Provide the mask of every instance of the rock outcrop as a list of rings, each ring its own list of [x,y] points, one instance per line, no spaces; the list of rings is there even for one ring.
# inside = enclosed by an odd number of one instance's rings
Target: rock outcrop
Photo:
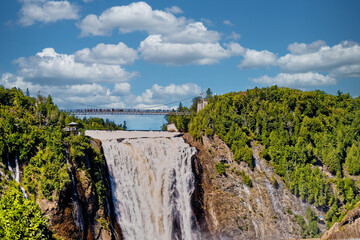
[[[360,203],[358,203],[356,207],[347,213],[341,222],[337,222],[327,231],[324,234],[321,238],[321,240],[340,239],[356,239],[360,237]]]
[[[193,197],[195,198],[193,207],[197,220],[203,228],[204,232],[208,232],[207,237],[211,236],[215,239],[287,239],[300,237],[300,228],[296,220],[295,214],[305,217],[306,208],[310,205],[303,202],[291,193],[280,178],[274,174],[274,169],[263,159],[259,157],[261,146],[253,142],[252,149],[256,167],[252,171],[245,162],[240,164],[234,162],[232,153],[226,144],[215,135],[213,138],[203,137],[202,142],[194,141],[190,134],[185,134],[183,137],[186,142],[198,149],[194,165],[197,166],[194,168],[198,181],[198,185]],[[226,164],[227,168],[225,175],[220,175],[216,172],[215,164],[221,161]],[[244,171],[250,178],[252,182],[252,187],[248,187],[242,179],[241,172]],[[325,232],[325,224],[319,224],[319,228],[321,232]],[[311,208],[319,215],[325,215],[313,207]],[[198,210],[201,206],[202,210]]]

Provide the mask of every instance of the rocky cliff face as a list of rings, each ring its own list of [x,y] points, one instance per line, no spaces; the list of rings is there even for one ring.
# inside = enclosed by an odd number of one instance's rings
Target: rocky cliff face
[[[321,238],[322,240],[329,239],[327,240],[334,239],[355,239],[359,238],[360,234],[360,203],[358,203],[357,207],[356,207],[347,213],[344,218],[341,222],[337,222],[326,232],[324,234]]]
[[[50,201],[46,199],[42,199],[37,201],[44,213],[49,217],[51,229],[55,232],[56,236],[65,240],[70,239],[95,239],[104,240],[119,239],[121,238],[116,236],[116,232],[111,224],[108,208],[110,204],[106,204],[106,201],[99,204],[99,199],[92,179],[84,170],[78,167],[80,163],[74,163],[70,162],[69,174],[73,177],[73,184],[62,190],[59,195],[58,200]],[[100,151],[100,141],[93,140],[92,145]]]
[[[300,237],[300,227],[296,221],[295,215],[302,215],[305,219],[305,213],[306,209],[309,205],[292,195],[280,178],[274,174],[274,169],[264,160],[259,157],[261,146],[253,143],[252,149],[256,166],[253,171],[244,163],[239,164],[234,162],[232,154],[227,145],[215,135],[213,138],[203,137],[202,143],[193,140],[189,134],[184,134],[185,141],[199,150],[194,161],[194,170],[197,175],[197,189],[194,194],[193,199],[193,206],[196,217],[199,223],[203,226],[203,230],[215,239],[283,239],[296,238]],[[227,170],[225,175],[220,175],[216,172],[215,165],[220,161],[225,162],[228,166]],[[244,171],[252,181],[252,187],[248,187],[242,179],[241,172]],[[320,231],[325,232],[325,224],[319,224]],[[312,208],[317,214],[324,216],[324,214],[313,207]]]

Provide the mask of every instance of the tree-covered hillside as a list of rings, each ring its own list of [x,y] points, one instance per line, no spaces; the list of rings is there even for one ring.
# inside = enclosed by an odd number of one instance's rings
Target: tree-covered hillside
[[[8,89],[0,88],[0,197],[0,239],[52,239],[52,233],[48,227],[48,221],[36,203],[43,199],[50,201],[58,201],[61,193],[71,186],[70,168],[75,164],[76,168],[84,169],[92,181],[99,198],[98,202],[101,203],[105,190],[100,178],[102,155],[91,147],[89,139],[82,134],[70,134],[63,130],[67,124],[74,121],[79,124],[80,132],[84,129],[124,129],[122,125],[116,125],[112,122],[101,119],[78,119],[61,111],[54,105],[50,96],[46,98],[39,96],[35,98],[24,95],[22,91],[16,88]],[[21,168],[23,173],[21,183],[29,199],[25,199],[19,184],[15,179],[15,164]]]
[[[190,122],[187,127],[179,126],[181,130],[188,128],[190,133],[196,138],[200,140],[202,135],[210,135],[217,134],[229,146],[234,154],[234,159],[239,162],[244,160],[251,168],[255,167],[250,146],[250,141],[257,141],[266,146],[261,155],[275,167],[276,172],[283,180],[292,192],[303,200],[313,204],[327,212],[326,219],[328,228],[360,199],[359,190],[360,154],[360,96],[354,99],[347,94],[343,94],[339,92],[337,96],[330,95],[318,90],[309,92],[273,86],[269,88],[255,89],[237,93],[230,93],[219,96],[208,97],[209,105],[197,114],[193,114],[191,119],[182,119],[178,116],[168,120],[180,124]]]

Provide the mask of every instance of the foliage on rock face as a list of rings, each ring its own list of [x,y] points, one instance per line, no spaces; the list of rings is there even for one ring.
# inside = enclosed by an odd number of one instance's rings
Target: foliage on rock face
[[[249,176],[242,170],[241,174],[242,176],[243,181],[248,187],[252,187],[252,182]]]
[[[39,206],[33,201],[25,199],[16,182],[12,181],[2,190],[0,201],[0,239],[10,239],[19,240],[26,239],[30,240],[37,239],[54,239],[53,234],[48,227],[48,220],[44,216]]]
[[[218,174],[221,175],[225,175],[226,173],[226,168],[227,166],[222,162],[217,162],[219,163],[215,164],[215,168]]]
[[[313,212],[309,206],[306,210],[306,217],[308,221],[308,223],[306,223],[303,217],[299,215],[296,215],[296,219],[301,229],[301,235],[303,238],[307,238],[318,237],[319,235],[319,231],[317,221],[317,217],[314,211]]]
[[[45,98],[41,96],[34,98],[24,95],[21,90],[15,88],[11,89],[6,89],[0,86],[0,162],[5,165],[17,158],[19,163],[23,168],[22,184],[29,196],[29,200],[21,200],[19,193],[14,190],[16,188],[9,186],[5,188],[11,189],[11,193],[2,193],[0,202],[6,199],[15,204],[20,204],[21,211],[16,212],[16,217],[0,219],[0,226],[6,224],[15,226],[22,216],[28,221],[38,221],[41,212],[34,200],[45,198],[51,201],[58,200],[60,192],[72,186],[69,171],[70,164],[76,169],[84,169],[90,177],[101,202],[105,193],[105,188],[101,180],[102,170],[102,156],[92,148],[88,138],[83,135],[79,135],[66,133],[63,129],[69,122],[77,122],[81,131],[85,129],[108,129],[115,130],[124,129],[125,125],[116,125],[108,120],[98,119],[79,119],[62,112],[54,105],[51,96]],[[47,226],[46,221],[31,226],[33,237],[28,239],[36,239],[37,234],[41,234]],[[6,235],[5,239],[26,239],[25,235],[20,235],[15,229],[11,238]],[[3,209],[8,206],[2,205]]]
[[[345,174],[358,176],[360,171],[360,97],[353,99],[349,95],[338,92],[337,96],[329,95],[319,90],[309,92],[273,86],[274,87],[260,89],[256,88],[245,92],[230,93],[219,96],[208,97],[209,105],[191,118],[188,128],[194,138],[200,140],[202,135],[209,135],[209,128],[222,139],[231,149],[237,162],[246,162],[250,168],[254,168],[250,141],[257,140],[266,147],[260,154],[274,166],[276,172],[296,196],[325,210],[330,209],[327,218],[328,223],[336,221],[341,211],[345,211],[353,203],[360,200],[359,193],[359,186]],[[326,174],[333,175],[330,179]]]

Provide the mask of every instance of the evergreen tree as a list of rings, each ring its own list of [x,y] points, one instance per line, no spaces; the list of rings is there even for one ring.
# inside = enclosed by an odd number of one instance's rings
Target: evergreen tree
[[[347,152],[346,162],[345,163],[347,167],[347,171],[352,175],[359,175],[360,173],[360,145],[358,142],[354,142]]]
[[[206,97],[204,98],[209,99],[211,98],[213,94],[210,88],[209,87],[206,91]]]

